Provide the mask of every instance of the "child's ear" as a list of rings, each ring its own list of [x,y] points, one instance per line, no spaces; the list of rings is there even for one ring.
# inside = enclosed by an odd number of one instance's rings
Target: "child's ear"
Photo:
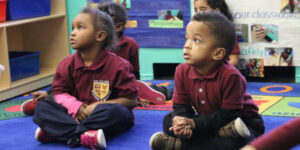
[[[96,41],[101,42],[105,40],[106,36],[106,32],[104,31],[98,31],[98,32],[96,36]]]
[[[225,48],[216,48],[214,52],[213,57],[212,56],[213,60],[217,61],[222,60],[223,60],[226,54],[226,52]]]
[[[115,31],[118,33],[124,30],[125,26],[126,25],[122,22],[119,22],[115,24]]]

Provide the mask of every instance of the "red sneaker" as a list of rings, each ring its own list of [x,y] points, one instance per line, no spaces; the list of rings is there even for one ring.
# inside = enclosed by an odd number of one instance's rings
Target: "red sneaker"
[[[102,129],[98,129],[100,130],[93,130],[87,131],[82,134],[81,135],[81,144],[84,146],[91,147],[89,148],[96,149],[105,149],[106,147],[106,140]]]
[[[142,81],[138,80],[137,79],[138,91],[138,97],[141,99],[147,100],[151,102],[149,103],[160,105],[165,103],[166,99],[165,95],[164,94],[160,92],[155,90],[152,88],[146,83]]]
[[[35,108],[38,102],[39,101],[31,99],[29,100],[28,100],[24,102],[23,103],[21,106],[21,110],[24,114],[29,115],[33,115],[34,113]]]
[[[46,142],[50,142],[54,141],[54,138],[46,132],[40,129],[42,128],[38,127],[35,132],[35,139],[40,142],[44,143]]]

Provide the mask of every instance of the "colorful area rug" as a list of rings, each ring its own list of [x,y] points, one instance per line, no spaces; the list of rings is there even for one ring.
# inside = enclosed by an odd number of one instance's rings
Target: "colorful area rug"
[[[300,88],[300,84],[288,84],[266,83],[253,83],[249,82],[248,85],[247,92],[251,94],[255,102],[259,108],[259,113],[265,116],[271,116],[292,117],[296,117],[300,116],[300,96],[299,92],[297,92]],[[25,101],[31,98],[31,94],[26,94],[9,101],[0,102],[0,120],[26,116],[21,111],[21,104]],[[136,107],[135,110],[147,110],[168,111],[172,111],[172,103],[169,99],[164,105],[151,105],[144,107]],[[145,81],[149,84],[166,85],[174,84],[173,81],[167,80],[154,80],[152,81]],[[47,87],[41,90],[46,90],[51,87]]]
[[[21,106],[24,101],[25,101],[29,99],[24,99],[22,100],[8,101],[0,103],[0,120],[9,119],[11,118],[22,117],[26,115],[21,111]]]
[[[266,83],[254,83],[249,82],[248,84],[247,91],[252,97],[255,102],[259,108],[259,113],[266,116],[273,116],[292,117],[296,117],[300,116],[300,97],[299,92],[297,92],[300,88],[300,84]],[[172,111],[172,102],[167,100],[167,103],[163,105],[151,105],[144,107],[137,107],[134,109],[141,110],[159,110]],[[161,81],[146,81],[149,85],[153,84],[160,85],[166,85],[173,84],[173,81],[163,80]]]
[[[166,101],[166,103],[162,105],[151,105],[142,107],[142,106],[135,107],[134,109],[139,110],[157,110],[166,111],[170,111],[174,110],[172,108],[173,104],[172,106],[172,101],[170,100],[168,101]]]
[[[247,92],[251,94],[256,103],[259,107],[266,126],[266,133],[287,122],[300,114],[300,93],[298,92],[300,88],[300,84],[285,84],[263,83],[248,83]],[[31,94],[23,95],[4,102],[0,102],[0,106],[1,110],[0,113],[2,117],[0,123],[0,139],[1,150],[22,149],[51,149],[62,150],[69,149],[69,147],[63,144],[57,143],[41,144],[35,140],[34,136],[37,125],[32,122],[33,116],[21,117],[25,115],[21,111],[21,104],[26,100],[31,99]],[[111,139],[107,139],[108,150],[118,150],[149,149],[149,138],[155,133],[162,130],[162,124],[164,116],[172,109],[172,105],[171,101],[167,101],[167,103],[163,105],[153,105],[146,107],[138,107],[133,111],[135,116],[135,124],[133,128]],[[153,81],[152,84],[159,84],[168,85],[171,81],[167,83],[164,81]],[[86,148],[81,146],[73,149],[87,150]],[[294,150],[300,150],[300,146],[291,149]],[[41,90],[47,90],[46,88]],[[158,111],[163,110],[165,111]],[[13,118],[15,119],[8,119]]]

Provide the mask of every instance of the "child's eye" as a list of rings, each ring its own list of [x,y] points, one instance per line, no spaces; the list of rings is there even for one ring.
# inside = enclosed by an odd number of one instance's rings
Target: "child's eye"
[[[74,30],[74,26],[71,27],[72,31]]]
[[[79,26],[78,29],[80,30],[85,28],[83,26]]]
[[[194,39],[195,44],[196,43],[200,43],[200,40],[196,39]]]

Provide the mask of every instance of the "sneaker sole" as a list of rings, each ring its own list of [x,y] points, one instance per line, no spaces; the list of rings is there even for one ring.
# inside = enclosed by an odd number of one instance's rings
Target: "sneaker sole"
[[[41,128],[39,127],[38,127],[35,132],[35,140],[38,141],[39,141],[38,138],[38,136],[40,132]]]
[[[102,129],[99,129],[97,133],[97,138],[101,149],[106,149],[107,145],[106,146],[106,141],[104,133]]]
[[[137,79],[137,84],[139,88],[138,90],[138,94],[139,98],[147,100],[154,104],[164,104],[166,100],[166,98],[164,94],[153,89],[146,83],[142,81],[138,80]],[[152,94],[149,94],[150,93]]]
[[[27,103],[31,101],[33,101],[33,99],[30,99],[22,103],[21,107],[21,111],[25,114],[23,110],[23,106]]]
[[[158,132],[154,134],[153,134],[150,139],[149,141],[149,145],[152,150],[153,148],[153,144],[152,146],[153,141],[156,136],[156,135],[164,133],[162,132]]]
[[[239,135],[243,137],[249,137],[250,135],[250,130],[249,132],[248,128],[240,118],[237,118],[235,122],[235,128]]]

